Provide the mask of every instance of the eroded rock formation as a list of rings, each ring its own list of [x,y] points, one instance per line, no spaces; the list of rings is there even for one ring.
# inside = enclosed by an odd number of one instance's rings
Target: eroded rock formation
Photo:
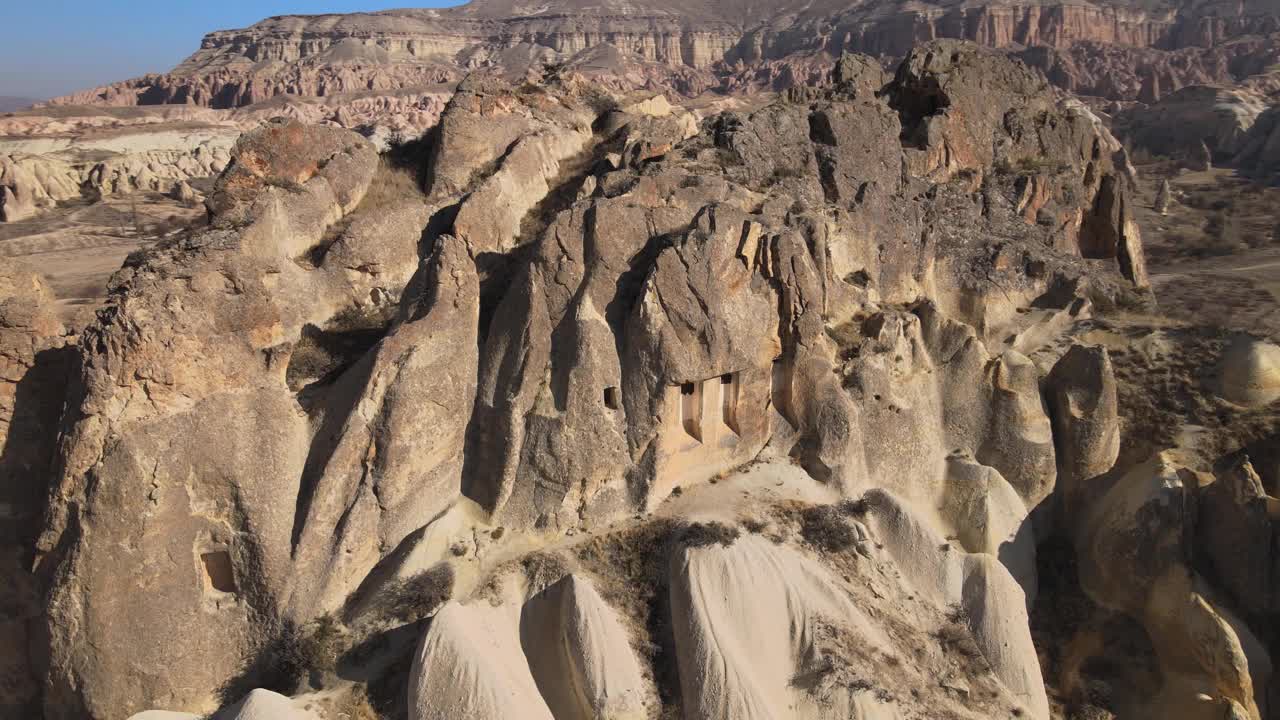
[[[115,278],[108,304],[80,340],[76,373],[58,400],[66,405],[36,568],[51,581],[42,632],[46,718],[117,718],[159,707],[205,713],[268,681],[300,627],[385,648],[408,636],[411,662],[346,653],[370,686],[385,679],[408,718],[651,718],[672,710],[690,718],[1051,717],[1051,699],[1030,627],[1040,585],[1038,539],[1058,532],[1073,541],[1088,596],[1149,630],[1164,685],[1150,698],[1172,718],[1228,711],[1260,720],[1268,675],[1246,626],[1205,589],[1187,545],[1190,475],[1168,454],[1141,465],[1122,458],[1118,385],[1106,350],[1075,346],[1067,333],[1103,303],[1138,302],[1148,283],[1131,197],[1132,171],[1119,144],[1080,103],[1057,100],[1041,75],[1000,53],[944,40],[915,48],[890,78],[871,57],[844,57],[828,88],[797,91],[757,109],[698,116],[651,93],[614,97],[569,69],[533,86],[478,72],[461,83],[429,141],[424,187],[390,195],[373,145],[350,131],[279,119],[241,136],[207,201],[211,225],[133,257]],[[1210,496],[1205,513],[1258,502],[1264,487],[1241,480]],[[262,58],[296,60],[289,18]],[[230,713],[269,713],[284,700],[258,692]],[[694,66],[715,42],[705,37],[680,49]],[[1214,535],[1216,561],[1237,539]]]
[[[180,103],[227,109],[259,102],[281,95],[328,96],[370,91],[382,95],[459,80],[470,69],[492,65],[517,78],[563,62],[570,71],[608,64],[612,81],[645,82],[693,95],[713,87],[763,86],[774,89],[825,81],[833,60],[846,51],[900,59],[917,43],[946,37],[1025,52],[1022,57],[1071,91],[1115,98],[1157,100],[1161,94],[1189,84],[1232,81],[1266,72],[1276,62],[1277,11],[1263,3],[1211,9],[1170,2],[1149,6],[1053,4],[949,6],[942,4],[881,3],[855,7],[835,0],[746,5],[704,0],[693,2],[597,3],[563,0],[539,9],[505,0],[480,0],[455,8],[394,10],[377,13],[274,17],[243,29],[209,33],[198,51],[170,73],[145,77],[60,98],[57,103],[122,105]]]

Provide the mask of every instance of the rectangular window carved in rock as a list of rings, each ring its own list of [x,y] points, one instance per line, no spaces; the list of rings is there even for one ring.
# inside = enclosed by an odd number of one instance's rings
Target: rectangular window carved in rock
[[[695,383],[691,382],[681,385],[681,417],[682,425],[688,435],[700,441],[702,440],[702,383]]]
[[[794,426],[796,424],[791,411],[791,404],[790,371],[788,365],[781,357],[773,362],[771,373],[771,402],[781,416]]]
[[[720,377],[722,416],[724,424],[737,434],[741,434],[738,418],[739,373],[728,373]]]
[[[615,410],[619,409],[620,405],[618,388],[614,387],[609,387],[604,390],[604,401],[607,408]]]
[[[216,591],[226,593],[233,593],[237,590],[232,566],[229,553],[224,550],[201,553],[201,559],[207,584],[211,588]]]

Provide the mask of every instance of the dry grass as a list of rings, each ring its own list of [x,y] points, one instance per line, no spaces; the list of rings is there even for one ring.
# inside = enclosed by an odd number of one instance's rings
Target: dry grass
[[[426,199],[420,179],[420,170],[400,162],[385,153],[380,157],[378,166],[366,194],[353,214],[394,207],[412,199]]]
[[[399,624],[413,623],[433,615],[453,595],[454,575],[452,568],[446,563],[441,563],[423,572],[388,586],[377,598],[376,613],[385,621],[394,621]]]

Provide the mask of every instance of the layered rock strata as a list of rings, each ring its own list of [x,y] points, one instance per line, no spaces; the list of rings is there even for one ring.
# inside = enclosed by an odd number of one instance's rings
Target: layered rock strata
[[[938,38],[962,39],[997,48],[1036,48],[1023,57],[1071,90],[1133,100],[1144,87],[1152,99],[1187,84],[1238,79],[1265,72],[1277,60],[1275,40],[1256,40],[1280,29],[1275,8],[1242,6],[1228,13],[1167,4],[1150,8],[1056,4],[948,6],[898,4],[851,7],[841,2],[730,6],[710,1],[588,4],[566,0],[531,13],[527,7],[500,0],[485,0],[450,9],[270,18],[246,29],[210,33],[195,54],[168,74],[149,76],[68,96],[55,102],[116,105],[186,103],[227,109],[285,95],[315,96],[359,92],[383,94],[459,79],[468,69],[493,65],[519,78],[548,64],[572,63],[583,53],[607,45],[618,55],[610,60],[621,72],[651,64],[668,69],[647,78],[682,92],[698,91],[750,75],[777,89],[821,77],[843,51],[895,58],[905,55],[914,44]],[[1118,55],[1143,61],[1114,62]]]

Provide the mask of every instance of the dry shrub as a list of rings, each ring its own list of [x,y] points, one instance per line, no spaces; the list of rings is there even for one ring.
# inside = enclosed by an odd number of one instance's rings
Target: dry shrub
[[[858,539],[856,532],[846,519],[844,514],[837,506],[822,505],[807,508],[801,512],[801,534],[808,543],[816,548],[830,552],[842,552],[854,546]]]
[[[359,206],[357,212],[392,208],[408,200],[425,198],[416,168],[398,164],[386,155],[381,155],[379,161],[378,167],[366,193]]]
[[[732,544],[741,535],[739,530],[719,522],[714,521],[706,523],[690,523],[682,527],[677,534],[677,542],[683,546],[696,548],[709,546],[717,544],[726,547]]]
[[[413,623],[431,616],[451,597],[455,578],[452,567],[446,563],[440,563],[425,571],[390,585],[380,594],[377,611],[383,619],[403,624]]]

